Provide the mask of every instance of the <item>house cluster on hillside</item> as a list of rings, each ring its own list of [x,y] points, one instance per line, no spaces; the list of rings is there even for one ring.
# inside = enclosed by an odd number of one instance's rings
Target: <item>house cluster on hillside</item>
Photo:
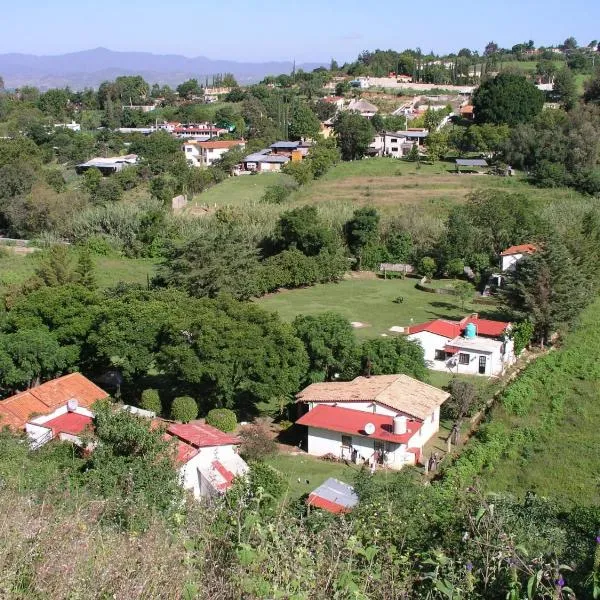
[[[15,395],[0,402],[0,428],[7,427],[14,431],[24,431],[32,451],[54,440],[70,442],[81,447],[86,446],[85,436],[93,432],[94,422],[93,404],[108,397],[107,393],[79,373],[73,373],[47,382]],[[161,427],[165,429],[164,439],[176,443],[175,467],[179,472],[181,485],[192,492],[195,498],[222,494],[232,485],[234,478],[246,474],[249,468],[237,452],[240,442],[237,437],[226,434],[206,424],[196,421],[185,424],[169,422],[159,418],[152,412],[126,405],[120,408],[150,420],[153,428]],[[93,445],[86,445],[87,451],[93,451]]]
[[[289,162],[300,162],[307,156],[312,145],[312,142],[302,140],[300,141],[280,141],[273,143],[270,147],[251,154],[244,158],[237,173],[245,172],[250,173],[273,172],[280,171],[283,166]]]

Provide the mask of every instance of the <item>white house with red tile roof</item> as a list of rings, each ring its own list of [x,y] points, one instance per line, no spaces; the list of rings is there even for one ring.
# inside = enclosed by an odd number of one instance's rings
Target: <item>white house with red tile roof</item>
[[[440,406],[450,397],[448,393],[405,375],[383,375],[367,377],[359,377],[349,382],[328,382],[311,384],[297,395],[297,401],[302,409],[307,411],[296,423],[307,427],[307,453],[317,456],[331,455],[358,463],[366,461],[372,464],[382,464],[394,469],[400,469],[407,464],[414,464],[420,460],[424,445],[439,429]]]
[[[190,140],[183,143],[183,150],[189,164],[196,167],[208,167],[213,165],[215,161],[221,158],[227,152],[233,148],[239,147],[244,149],[245,145],[245,140],[221,140],[199,141]]]
[[[216,496],[225,492],[231,487],[234,478],[245,475],[249,469],[247,464],[238,454],[239,438],[222,432],[214,427],[197,421],[184,424],[173,423],[167,426],[166,437],[178,440],[177,457],[180,467],[181,485],[192,492],[195,498]]]
[[[79,373],[72,373],[21,392],[0,402],[0,427],[6,426],[15,431],[24,430],[30,439],[33,447],[37,447],[53,439],[67,439],[72,441],[88,427],[92,424],[93,414],[89,409],[94,402],[109,397],[106,392]]]
[[[455,373],[491,376],[501,375],[515,360],[513,341],[509,337],[510,323],[479,318],[476,313],[457,321],[438,319],[408,327],[406,331],[408,339],[418,342],[423,348],[425,361],[430,369]]]
[[[521,245],[512,246],[503,251],[500,255],[500,267],[502,272],[504,272],[515,269],[516,263],[520,261],[524,256],[533,254],[538,249],[534,244],[523,244]]]

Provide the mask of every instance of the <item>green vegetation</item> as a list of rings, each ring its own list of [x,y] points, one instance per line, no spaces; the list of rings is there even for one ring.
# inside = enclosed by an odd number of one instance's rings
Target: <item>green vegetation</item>
[[[392,336],[388,329],[393,326],[407,326],[440,317],[456,319],[472,309],[484,313],[487,307],[468,304],[463,309],[459,298],[449,295],[441,295],[422,292],[415,288],[416,279],[396,279],[386,280],[374,278],[363,279],[352,278],[338,283],[319,285],[299,290],[285,291],[262,298],[256,302],[264,309],[277,311],[284,320],[291,321],[299,314],[312,315],[327,311],[336,311],[350,321],[361,323],[355,332],[361,337],[372,337],[385,333]],[[400,304],[393,302],[399,295],[405,300]]]
[[[194,398],[187,396],[181,396],[174,399],[171,406],[171,419],[185,423],[187,423],[195,419],[198,415],[198,406]]]
[[[237,425],[237,421],[235,413],[228,409],[223,408],[219,409],[213,409],[208,412],[206,416],[206,423],[224,432],[230,432],[234,431]]]

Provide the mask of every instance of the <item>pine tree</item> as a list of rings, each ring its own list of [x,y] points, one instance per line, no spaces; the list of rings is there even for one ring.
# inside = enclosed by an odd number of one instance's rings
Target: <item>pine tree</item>
[[[78,283],[90,290],[95,290],[97,287],[97,282],[93,260],[89,250],[82,250],[79,254],[78,263],[76,269]]]

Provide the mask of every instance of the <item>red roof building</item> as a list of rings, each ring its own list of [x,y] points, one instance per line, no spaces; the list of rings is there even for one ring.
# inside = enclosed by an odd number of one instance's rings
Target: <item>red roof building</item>
[[[424,331],[450,339],[452,339],[464,333],[467,325],[471,323],[475,326],[478,335],[486,337],[501,337],[510,326],[509,322],[498,321],[485,319],[480,318],[478,314],[472,314],[458,321],[442,319],[438,319],[415,325],[406,328],[407,335],[413,335]]]
[[[499,256],[510,256],[518,254],[533,254],[537,249],[536,245],[530,244],[524,244],[512,246],[503,251]]]
[[[44,422],[43,426],[52,430],[53,438],[59,437],[60,434],[68,434],[76,436],[81,435],[85,430],[91,431],[93,424],[93,418],[87,415],[71,412],[67,412],[53,419]]]
[[[0,402],[0,427],[6,425],[13,429],[22,429],[32,416],[48,415],[58,408],[67,404],[69,400],[75,399],[80,407],[89,408],[94,402],[108,397],[107,393],[89,380],[80,373],[72,373],[45,383],[20,393]]]
[[[240,439],[236,437],[223,432],[209,425],[198,421],[194,421],[186,424],[175,423],[168,425],[167,432],[173,436],[195,448],[211,447],[233,445],[239,445]]]

